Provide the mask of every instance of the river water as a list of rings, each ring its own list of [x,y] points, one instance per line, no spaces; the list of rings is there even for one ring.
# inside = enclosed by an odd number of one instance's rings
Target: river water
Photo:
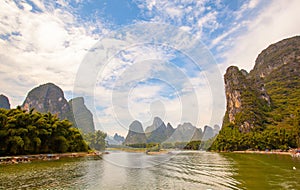
[[[4,165],[0,166],[0,189],[103,189],[107,190],[114,189],[126,189],[130,190],[139,189],[213,189],[300,189],[300,159],[285,155],[271,155],[249,154],[197,152],[173,152],[172,154],[152,155],[147,155],[143,153],[133,153],[113,151],[99,158],[88,157],[84,158],[66,158],[55,161],[48,161],[34,162],[26,164],[8,165]]]

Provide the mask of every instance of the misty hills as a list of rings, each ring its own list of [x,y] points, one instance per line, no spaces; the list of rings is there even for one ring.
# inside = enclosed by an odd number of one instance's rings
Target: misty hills
[[[107,135],[105,139],[105,140],[107,143],[107,145],[122,145],[124,143],[125,139],[125,138],[117,133],[116,132],[114,136],[111,136]]]
[[[166,127],[165,123],[158,117],[155,117],[153,121],[152,125],[148,126],[144,132],[141,122],[137,121],[133,121],[131,125],[129,126],[129,130],[124,143],[126,145],[138,144],[147,143],[166,143],[187,142],[194,141],[207,140],[213,137],[217,134],[220,129],[216,124],[215,129],[205,125],[203,133],[201,128],[197,128],[190,123],[185,123],[178,125],[178,127],[174,129],[169,122]]]
[[[10,105],[9,100],[5,95],[1,94],[0,97],[0,108],[9,109],[10,109]]]

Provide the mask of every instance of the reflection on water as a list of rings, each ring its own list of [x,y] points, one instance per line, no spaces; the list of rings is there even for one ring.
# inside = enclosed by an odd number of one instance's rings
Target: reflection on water
[[[177,154],[153,155],[147,155],[143,153],[135,153],[119,152],[115,151],[107,155],[104,155],[102,159],[88,158],[74,158],[62,159],[57,161],[41,162],[35,162],[27,164],[0,166],[0,189],[129,189],[236,189],[257,189],[275,187],[288,189],[299,189],[298,183],[300,169],[299,160],[294,160],[290,157],[271,155],[222,154],[205,152],[181,152]],[[293,166],[299,168],[299,170],[291,170]]]
[[[231,163],[217,153],[197,152],[187,152],[176,154],[154,155],[149,155],[138,153],[115,152],[104,157],[104,161],[110,163],[104,165],[103,175],[99,182],[95,187],[95,190],[101,183],[101,188],[106,189],[186,189],[207,189],[211,188],[220,189],[230,189],[234,188],[238,182],[231,177],[235,173]]]

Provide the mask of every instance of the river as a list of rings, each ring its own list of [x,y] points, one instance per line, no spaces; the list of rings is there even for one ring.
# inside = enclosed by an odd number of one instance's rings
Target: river
[[[300,189],[300,159],[285,155],[242,154],[232,153],[190,152],[173,152],[173,154],[151,155],[147,155],[143,153],[132,153],[116,151],[112,151],[101,158],[88,157],[82,158],[65,158],[55,161],[38,161],[30,163],[13,165],[4,165],[0,166],[0,189],[103,189],[107,190],[114,189],[126,189],[130,190],[139,189],[204,189]]]

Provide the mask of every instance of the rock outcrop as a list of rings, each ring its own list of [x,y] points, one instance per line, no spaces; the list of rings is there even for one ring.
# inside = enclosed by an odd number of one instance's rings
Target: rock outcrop
[[[83,133],[91,133],[95,131],[94,121],[93,120],[93,115],[89,109],[88,109],[84,103],[84,98],[82,97],[76,97],[78,98],[71,99],[69,102],[70,110],[71,120],[77,128],[81,129]]]
[[[300,35],[292,38],[286,39],[272,45],[271,45],[260,53],[256,60],[254,68],[249,73],[234,66],[228,68],[224,76],[227,104],[227,108],[222,127],[230,125],[238,126],[241,132],[248,132],[251,130],[262,130],[268,125],[290,125],[296,113],[299,108],[300,82],[299,78],[300,74]]]
[[[167,128],[165,124],[159,117],[155,117],[152,125],[147,127],[145,131],[147,139],[147,142],[150,143],[150,142],[159,143],[163,142],[168,138],[167,133]]]
[[[1,94],[0,97],[0,108],[9,109],[10,109],[10,105],[9,100],[5,95]]]
[[[209,126],[206,125],[204,128],[203,134],[202,141],[206,141],[206,140],[210,139],[215,136],[213,129]]]
[[[124,142],[124,145],[140,144],[148,142],[142,126],[141,122],[140,122],[136,120],[130,124],[128,133]]]
[[[199,140],[202,134],[198,134],[201,133],[201,128],[200,130],[194,126],[190,123],[184,123],[179,125],[178,126],[170,137],[170,138],[167,139],[166,142],[173,142],[171,143],[178,142],[189,142],[195,140]]]
[[[29,110],[33,108],[38,112],[45,113],[49,112],[57,115],[61,119],[67,119],[72,122],[74,127],[81,129],[85,133],[94,132],[95,130],[93,119],[93,116],[89,109],[85,106],[83,97],[74,98],[68,102],[64,96],[63,90],[55,84],[51,83],[47,83],[39,86],[31,90],[28,94],[22,106],[24,110]]]
[[[173,134],[175,130],[169,122],[167,125],[166,132],[167,138],[168,138]]]
[[[37,111],[40,112],[45,113],[49,112],[53,114],[55,114],[61,119],[70,119],[70,107],[67,101],[64,96],[64,94],[61,88],[52,83],[48,83],[39,86],[31,90],[28,94],[22,106],[24,110],[29,110],[33,108]]]

